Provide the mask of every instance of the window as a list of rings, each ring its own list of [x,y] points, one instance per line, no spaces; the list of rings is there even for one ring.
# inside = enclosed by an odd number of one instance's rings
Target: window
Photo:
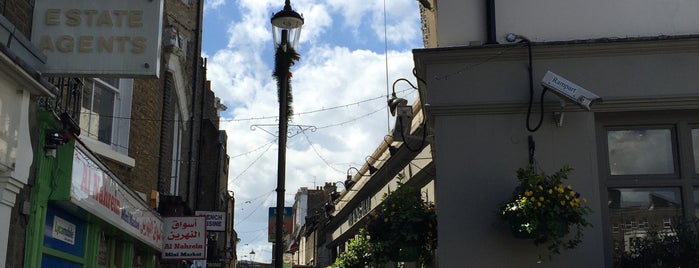
[[[630,250],[636,241],[646,236],[649,231],[655,231],[662,234],[674,234],[672,228],[675,220],[694,215],[699,216],[699,155],[699,118],[696,111],[679,111],[677,112],[632,113],[598,114],[598,135],[600,143],[600,167],[601,177],[605,182],[607,195],[606,197],[609,240],[614,254]]]
[[[180,120],[179,109],[179,105],[176,105],[175,110],[173,130],[173,139],[171,167],[170,194],[173,195],[179,195],[179,187],[181,172],[181,148],[183,132]]]
[[[112,150],[124,154],[128,154],[128,138],[130,127],[131,101],[133,86],[133,79],[105,78],[91,78],[84,80],[84,85],[82,95],[81,111],[79,121],[81,129],[81,137],[87,137],[95,140],[110,146]]]
[[[652,174],[674,174],[672,142],[672,133],[671,129],[634,129],[630,130],[608,130],[607,140],[609,155],[609,165],[611,175],[629,175]]]

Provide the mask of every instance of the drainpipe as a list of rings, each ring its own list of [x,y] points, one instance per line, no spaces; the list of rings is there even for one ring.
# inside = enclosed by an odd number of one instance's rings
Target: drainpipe
[[[494,0],[486,0],[486,23],[487,39],[486,44],[498,44],[496,36],[496,29],[495,8],[495,4]]]
[[[195,54],[193,58],[193,80],[192,105],[192,116],[189,123],[191,134],[190,134],[188,159],[192,164],[193,156],[193,149],[192,145],[194,144],[194,127],[195,109],[198,81],[198,76],[200,65],[201,51],[201,46],[202,18],[201,14],[203,9],[203,0],[199,0],[197,6],[197,13],[196,28],[194,34]],[[196,210],[198,205],[197,194],[196,194],[199,190],[199,169],[200,162],[196,161],[196,176],[192,176],[192,172],[189,169],[187,182],[188,186],[187,188],[188,201],[190,196],[190,183],[194,179],[196,180],[194,186],[195,188],[192,209]],[[196,160],[200,160],[198,156]],[[190,169],[192,166],[190,163]]]

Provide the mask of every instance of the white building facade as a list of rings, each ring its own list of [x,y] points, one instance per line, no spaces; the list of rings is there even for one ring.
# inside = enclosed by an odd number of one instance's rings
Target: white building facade
[[[37,69],[41,67],[47,58],[30,44],[27,38],[19,32],[11,22],[0,16],[0,66],[0,118],[3,122],[0,126],[0,267],[5,265],[7,254],[10,222],[13,209],[28,210],[28,204],[16,204],[16,197],[28,182],[34,156],[30,132],[30,122],[36,122],[35,115],[32,110],[33,106],[31,97],[50,97],[55,95],[53,87],[38,77]]]
[[[425,43],[431,48],[414,50],[421,97],[427,108],[428,128],[434,135],[432,146],[437,178],[435,184],[439,236],[438,267],[613,267],[615,253],[627,249],[633,239],[644,236],[651,228],[665,228],[678,217],[693,218],[699,210],[699,79],[695,74],[699,66],[699,18],[693,15],[699,12],[699,3],[683,1],[539,1],[535,3],[516,1],[430,1],[431,9],[422,9]],[[546,249],[535,247],[530,240],[515,239],[498,217],[498,206],[507,200],[517,183],[516,170],[527,165],[532,148],[535,162],[545,173],[552,173],[567,164],[574,169],[568,182],[588,199],[593,212],[588,218],[593,226],[585,229],[583,242],[575,249],[566,251],[550,260],[539,258]],[[542,79],[549,70],[602,97],[593,102],[589,111],[549,91],[542,99]],[[512,32],[518,37],[510,43],[505,37]],[[535,150],[528,142],[529,135],[535,143]]]

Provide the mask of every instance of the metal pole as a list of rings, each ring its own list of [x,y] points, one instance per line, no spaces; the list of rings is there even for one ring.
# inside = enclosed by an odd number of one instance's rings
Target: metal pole
[[[284,205],[285,185],[286,149],[288,126],[287,103],[288,94],[287,90],[288,82],[288,70],[284,70],[280,76],[279,90],[280,95],[279,104],[279,129],[278,162],[277,200],[276,207],[275,241],[274,268],[282,268],[283,264],[283,255],[284,251],[283,232]],[[286,31],[282,31],[282,45],[276,49],[281,49],[281,47],[286,46]]]

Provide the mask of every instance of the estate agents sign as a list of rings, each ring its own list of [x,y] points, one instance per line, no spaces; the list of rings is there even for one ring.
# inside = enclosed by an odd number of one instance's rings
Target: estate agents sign
[[[162,30],[163,0],[105,0],[101,1],[87,0],[35,0],[32,41],[48,58],[43,73],[62,75],[88,75],[103,76],[108,75],[124,77],[157,77],[160,69],[160,53]]]

